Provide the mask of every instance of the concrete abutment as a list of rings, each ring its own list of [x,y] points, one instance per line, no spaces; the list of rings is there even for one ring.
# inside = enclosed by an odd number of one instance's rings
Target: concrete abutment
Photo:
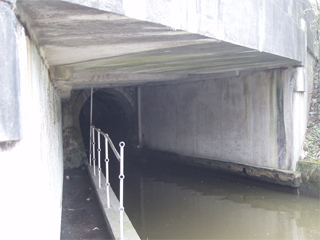
[[[226,161],[285,170],[294,171],[299,157],[295,152],[295,148],[302,149],[302,140],[306,130],[295,121],[307,121],[308,106],[302,103],[307,102],[307,94],[294,92],[294,84],[297,69],[292,67],[285,69],[274,69],[248,72],[244,71],[239,73],[239,76],[188,83],[183,83],[159,86],[141,87],[141,123],[142,141],[145,146],[152,149],[177,153],[182,155]],[[295,120],[293,115],[296,111],[305,113]],[[300,95],[300,99],[296,100],[296,94]]]
[[[14,1],[0,1],[0,38],[1,42],[0,73],[0,81],[1,85],[0,98],[0,161],[2,166],[0,177],[1,190],[10,196],[2,198],[0,209],[1,228],[0,239],[60,239],[62,200],[63,170],[62,119],[61,100],[49,77],[48,71],[38,51],[35,42],[27,36],[26,31],[13,12],[12,5],[8,3]]]

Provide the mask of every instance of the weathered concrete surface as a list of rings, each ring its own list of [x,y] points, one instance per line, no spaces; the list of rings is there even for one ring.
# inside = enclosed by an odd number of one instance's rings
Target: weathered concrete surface
[[[118,13],[133,18],[161,24],[176,29],[198,34],[223,41],[278,55],[304,62],[304,49],[307,43],[305,41],[304,24],[301,20],[304,16],[303,10],[307,7],[308,1],[284,0],[243,0],[239,1],[227,0],[208,0],[190,1],[184,0],[178,1],[156,0],[138,0],[134,2],[130,0],[98,0],[94,1],[80,0],[65,0],[67,1],[111,12]],[[309,42],[311,50],[315,44],[314,42]]]
[[[91,85],[98,87],[110,87],[167,81],[185,81],[189,78],[189,74],[208,74],[256,68],[272,68],[281,66],[294,65],[304,62],[301,51],[305,51],[305,38],[299,24],[288,16],[281,14],[273,1],[266,1],[265,9],[259,1],[246,1],[248,9],[242,9],[242,5],[237,7],[229,1],[224,1],[221,5],[221,19],[216,19],[217,14],[212,20],[199,22],[193,18],[197,15],[191,14],[194,9],[191,5],[186,10],[186,3],[182,2],[181,9],[176,13],[170,7],[170,17],[177,16],[182,13],[189,13],[187,20],[190,24],[194,22],[206,28],[213,26],[208,32],[216,32],[216,25],[219,21],[221,28],[230,29],[222,35],[233,37],[227,38],[206,34],[207,31],[194,31],[189,28],[183,29],[190,32],[173,29],[169,23],[167,26],[154,23],[161,19],[161,14],[150,13],[155,19],[147,19],[143,21],[114,13],[124,13],[117,7],[107,12],[60,1],[17,1],[17,13],[35,41],[51,72],[51,77],[63,98],[69,98],[72,89],[87,88]],[[260,18],[271,11],[269,8],[277,12],[278,17],[283,16],[285,24],[279,32],[278,26],[266,20],[262,27],[258,29],[251,24],[256,24],[256,18]],[[268,39],[278,44],[277,48],[287,51],[289,55],[278,56],[267,52],[276,53],[271,50],[254,46],[261,41],[256,37],[261,35],[260,30]],[[217,0],[210,5],[203,4],[200,12],[209,9],[213,9],[213,13],[207,12],[209,19],[216,10]],[[227,18],[235,9],[238,13],[233,15],[236,19]],[[255,7],[268,11],[259,15]],[[236,35],[239,39],[246,38],[244,42],[236,42]],[[153,5],[161,6],[152,1],[144,1]],[[282,19],[276,18],[275,21],[283,23]],[[93,4],[98,1],[84,1]],[[112,6],[108,0],[105,4]],[[168,4],[161,1],[164,7]],[[291,51],[290,45],[296,50]],[[280,37],[274,41],[274,36]],[[297,9],[291,9],[295,13]],[[144,5],[137,4],[143,8]]]
[[[9,234],[14,239],[59,239],[63,174],[61,102],[58,94],[69,99],[71,90],[95,86],[100,87],[158,83],[162,81],[190,82],[176,88],[154,87],[152,97],[141,91],[141,137],[154,147],[190,155],[195,154],[211,158],[219,154],[231,161],[241,160],[243,164],[256,160],[252,156],[257,156],[257,163],[261,166],[273,166],[286,169],[294,166],[296,155],[287,150],[300,148],[289,140],[290,133],[294,136],[289,120],[295,121],[291,114],[291,106],[297,106],[304,101],[306,94],[300,91],[297,98],[291,98],[295,77],[289,78],[291,70],[274,70],[275,76],[271,77],[271,71],[261,71],[250,77],[242,71],[254,68],[262,69],[298,65],[306,63],[304,56],[306,44],[300,24],[292,17],[295,12],[283,1],[279,12],[275,1],[259,1],[272,9],[276,16],[284,15],[284,21],[272,21],[260,14],[266,31],[258,31],[259,36],[268,33],[266,38],[278,41],[277,50],[267,48],[268,44],[259,40],[259,47],[252,50],[250,34],[256,33],[257,28],[249,29],[248,35],[242,33],[249,22],[256,18],[235,16],[234,26],[226,25],[227,29],[218,29],[219,40],[197,30],[192,33],[166,26],[138,20],[110,12],[104,12],[60,1],[17,1],[16,13],[32,41],[26,40],[23,28],[13,19],[11,9],[4,1],[0,2],[3,29],[10,37],[14,31],[18,42],[16,47],[9,45],[8,52],[18,51],[18,64],[14,66],[12,58],[8,70],[11,75],[19,64],[21,97],[19,109],[21,116],[20,141],[9,141],[0,144],[2,170],[0,179],[2,192],[10,193],[10,198],[3,198],[0,208],[2,227],[1,238],[7,239]],[[191,4],[186,30],[192,32],[197,24],[200,28],[210,26],[210,16],[199,21]],[[225,0],[221,6],[222,19],[227,19],[233,2]],[[240,8],[240,12],[255,12],[256,1],[248,1],[247,9]],[[148,101],[158,100],[154,105],[160,113],[153,115],[152,103],[144,102],[143,97]],[[277,33],[268,32],[270,26],[281,24]],[[211,9],[198,5],[199,13]],[[69,123],[70,112],[65,115],[67,128]],[[280,54],[290,48],[290,56]],[[182,101],[185,105],[180,108],[173,108]],[[292,42],[283,42],[285,34]],[[298,126],[303,135],[303,121]],[[244,36],[235,44],[236,36]],[[150,129],[152,121],[158,129]],[[225,138],[219,133],[222,129],[226,133]],[[258,52],[264,49],[272,54]],[[262,135],[253,136],[254,130]],[[291,45],[298,46],[291,52]],[[294,116],[299,115],[298,106]],[[294,104],[286,101],[294,99]],[[173,125],[162,126],[167,122]],[[171,136],[179,138],[175,139],[166,138]],[[20,178],[13,178],[13,168],[14,174]],[[150,16],[158,17],[153,12]],[[261,91],[264,86],[268,91]],[[247,161],[243,156],[250,156]],[[207,96],[208,101],[200,95]],[[226,106],[223,110],[222,100]],[[217,120],[222,128],[218,128]],[[282,78],[283,71],[286,77]]]
[[[320,164],[315,162],[306,161],[300,160],[297,165],[297,170],[302,173],[301,174],[302,183],[301,184],[302,189],[312,192],[318,195],[320,195]]]
[[[312,63],[307,60],[307,31],[301,18],[303,5],[295,1],[246,0],[244,4],[236,5],[229,0],[217,1],[200,1],[192,4],[182,0],[177,6],[173,3],[148,1],[139,2],[139,9],[131,8],[133,3],[117,1],[73,1],[109,11],[103,11],[61,1],[17,1],[17,14],[25,25],[50,69],[51,77],[62,98],[70,98],[72,90],[93,87],[100,88],[130,85],[176,82],[189,82],[169,91],[174,104],[165,99],[166,105],[159,105],[165,113],[158,118],[164,120],[161,124],[169,124],[159,138],[167,145],[167,150],[226,160],[254,162],[260,166],[278,167],[282,169],[294,169],[301,149],[306,117],[296,118],[301,112],[306,113],[307,105],[305,91],[310,85],[294,94],[296,83],[305,81],[305,77],[295,77],[294,70],[273,76],[261,76],[262,80],[239,77],[240,72],[255,69],[267,69],[279,67],[291,67],[303,64],[309,67]],[[142,121],[154,122],[156,114],[145,117],[149,110],[141,109],[140,114],[145,120],[140,121],[146,135],[156,131]],[[185,138],[184,142],[166,141],[175,133],[178,139]],[[171,107],[182,102],[183,107],[175,113]],[[178,116],[176,124],[168,120],[171,113]],[[217,113],[207,107],[212,105],[214,110],[223,105],[223,109]],[[200,85],[207,81],[217,84],[209,87]],[[159,93],[160,86],[152,97],[164,97]],[[145,140],[151,145],[156,145],[152,137]],[[215,150],[210,149],[211,145],[216,146]],[[203,112],[204,117],[195,112]],[[198,82],[196,87],[191,82]],[[191,112],[183,111],[192,108]],[[214,118],[213,124],[208,124]],[[207,98],[200,98],[201,94]]]
[[[85,163],[87,159],[87,157],[83,143],[84,144],[80,130],[79,121],[79,113],[77,118],[74,118],[74,112],[77,112],[77,107],[74,103],[76,99],[80,100],[82,96],[79,96],[79,92],[75,92],[72,98],[67,101],[67,100],[62,101],[63,126],[63,160],[65,169],[79,167]]]
[[[1,61],[1,71],[13,71],[18,68],[15,76],[20,89],[21,139],[16,141],[7,141],[0,144],[0,160],[1,164],[0,185],[2,193],[0,209],[0,218],[1,224],[0,239],[60,239],[60,233],[63,172],[61,102],[57,92],[50,81],[48,71],[39,55],[35,46],[26,38],[23,27],[16,20],[15,24],[11,24],[1,29],[0,34],[4,34],[1,30],[6,29],[9,36],[15,35],[17,40],[13,40],[11,43],[17,52],[16,58],[17,66],[7,65]],[[0,12],[6,9],[12,12],[11,8],[4,7],[5,4],[1,0],[0,5]],[[0,78],[1,88],[4,88],[3,78]],[[1,50],[6,46],[2,45]]]
[[[304,125],[294,122],[303,119],[306,123],[308,108],[303,103],[307,97],[306,93],[294,92],[294,84],[297,80],[295,76],[297,68],[247,72],[241,72],[233,77],[219,78],[194,83],[176,84],[157,86],[141,87],[141,140],[144,145],[152,149],[171,152],[187,156],[234,162],[264,167],[287,170],[295,170],[295,166],[299,156],[294,149],[302,149],[302,142],[294,140],[302,138],[305,131]],[[293,114],[297,111],[306,113],[293,120]],[[293,99],[297,93],[300,97],[302,102]]]
[[[238,175],[252,179],[276,184],[290,187],[297,188],[301,186],[302,178],[300,172],[296,172],[290,171],[271,168],[253,166],[253,165],[244,164],[214,160],[211,160],[203,158],[186,156],[166,152],[151,150],[152,149],[142,148],[142,155],[155,162],[160,161],[178,162],[180,163],[198,167],[205,168],[221,172]]]
[[[0,96],[0,142],[20,140],[21,136],[20,115],[20,88],[19,63],[17,46],[16,42],[18,41],[14,31],[12,30],[17,26],[16,18],[9,5],[0,1],[0,39],[1,45],[0,52],[0,77],[1,81]]]

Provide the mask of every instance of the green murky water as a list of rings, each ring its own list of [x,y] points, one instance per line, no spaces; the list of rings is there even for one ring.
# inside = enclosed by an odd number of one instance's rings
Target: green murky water
[[[318,199],[308,197],[286,192],[282,189],[270,190],[268,185],[262,187],[256,182],[228,176],[208,171],[185,166],[149,163],[138,167],[126,165],[125,204],[126,211],[135,228],[142,239],[320,239],[320,204]]]

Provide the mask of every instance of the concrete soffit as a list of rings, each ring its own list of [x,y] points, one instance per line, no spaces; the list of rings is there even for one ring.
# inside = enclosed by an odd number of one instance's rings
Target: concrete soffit
[[[28,1],[18,0],[16,4],[16,14],[26,29],[27,33],[36,44],[49,70],[53,83],[60,93],[61,98],[69,98],[72,89],[99,88],[147,84],[154,84],[187,81],[196,81],[237,75],[241,70],[275,68],[286,66],[299,65],[297,61],[211,38],[201,35],[173,29],[167,26],[131,18],[119,14],[95,9],[63,1]]]

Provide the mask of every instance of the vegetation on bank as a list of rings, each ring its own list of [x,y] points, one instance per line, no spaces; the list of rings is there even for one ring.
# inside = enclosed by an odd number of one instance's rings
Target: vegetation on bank
[[[319,81],[318,76],[314,82],[314,87],[312,99],[310,108],[308,124],[304,146],[305,156],[305,161],[311,161],[320,163],[320,120],[319,122],[320,114],[320,106],[319,101],[320,103]]]
[[[320,69],[319,58],[320,54],[318,52],[317,63],[314,72],[315,72],[314,77],[313,89],[310,107],[307,132],[304,145],[305,157],[304,161],[308,161],[318,163],[320,164]],[[316,44],[320,45],[320,0],[314,0],[311,8],[306,11],[311,11],[314,15],[314,20],[311,24],[314,29]]]

